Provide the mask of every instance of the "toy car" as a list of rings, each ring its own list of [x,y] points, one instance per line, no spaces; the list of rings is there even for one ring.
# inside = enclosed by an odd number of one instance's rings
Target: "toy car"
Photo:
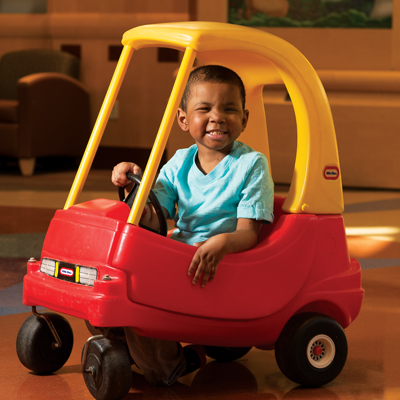
[[[90,338],[83,349],[82,369],[88,389],[96,399],[118,399],[127,394],[131,384],[130,359],[114,328],[128,326],[143,336],[204,345],[207,355],[218,360],[234,360],[246,354],[252,346],[267,350],[274,349],[279,368],[291,380],[305,386],[320,386],[332,381],[342,370],[347,357],[347,343],[344,330],[359,314],[363,297],[360,264],[349,257],[342,214],[343,206],[341,178],[333,121],[325,92],[315,71],[299,51],[283,40],[260,30],[219,23],[188,22],[142,26],[126,32],[123,37],[124,48],[64,209],[57,211],[48,229],[40,260],[30,260],[24,282],[23,303],[33,307],[33,313],[21,327],[17,340],[17,352],[22,363],[36,373],[50,373],[60,368],[67,360],[72,349],[73,335],[67,320],[54,313],[37,313],[36,305],[89,321],[91,325],[100,329],[102,334]],[[273,223],[262,227],[258,244],[248,251],[227,255],[220,264],[217,278],[205,288],[193,286],[186,272],[196,248],[139,227],[139,221],[164,150],[186,81],[196,58],[206,64],[219,64],[235,70],[243,79],[247,92],[247,102],[251,117],[242,138],[247,144],[269,156],[267,131],[262,94],[264,85],[282,83],[287,87],[296,115],[298,148],[293,178],[287,198],[275,197]],[[101,198],[76,205],[133,51],[149,46],[167,47],[184,51],[182,62],[150,158],[131,208],[124,202]]]

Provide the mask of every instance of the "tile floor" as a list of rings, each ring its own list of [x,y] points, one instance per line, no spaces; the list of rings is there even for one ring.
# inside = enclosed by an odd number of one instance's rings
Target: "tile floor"
[[[363,269],[363,286],[365,290],[365,298],[360,315],[346,330],[349,347],[347,362],[341,374],[332,382],[324,387],[316,389],[306,389],[299,387],[283,376],[276,364],[273,351],[264,351],[253,349],[242,359],[231,363],[218,363],[209,359],[205,368],[180,379],[174,387],[168,389],[154,388],[147,384],[138,370],[133,368],[133,383],[127,399],[261,399],[265,400],[292,399],[313,399],[400,400],[400,265],[400,191],[358,190],[344,190],[346,209],[344,214],[351,256],[358,258]],[[48,376],[35,376],[21,365],[16,355],[15,342],[19,327],[30,313],[21,304],[22,277],[25,273],[26,260],[35,252],[39,252],[47,226],[56,208],[62,208],[74,173],[61,171],[56,173],[40,173],[31,178],[24,178],[15,173],[0,173],[0,271],[3,278],[0,284],[0,397],[5,400],[18,399],[92,399],[85,385],[80,370],[80,359],[82,347],[89,335],[83,322],[75,318],[67,317],[73,327],[75,338],[72,354],[67,363],[55,374]],[[109,182],[110,171],[92,171],[80,201],[100,197],[117,198],[116,192]],[[283,193],[287,188],[278,186],[278,191]]]

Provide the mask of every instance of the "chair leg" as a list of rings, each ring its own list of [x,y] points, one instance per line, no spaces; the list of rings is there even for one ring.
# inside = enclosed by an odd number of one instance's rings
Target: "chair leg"
[[[23,176],[32,176],[34,171],[36,162],[36,158],[20,158],[18,161],[20,170]]]

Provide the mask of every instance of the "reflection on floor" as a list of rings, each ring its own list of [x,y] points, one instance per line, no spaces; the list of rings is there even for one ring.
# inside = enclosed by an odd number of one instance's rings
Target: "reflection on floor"
[[[283,376],[276,364],[273,351],[264,351],[253,349],[243,359],[230,363],[217,363],[209,359],[206,367],[179,380],[178,384],[169,389],[155,388],[148,385],[138,370],[133,368],[133,383],[127,399],[195,399],[338,399],[371,400],[382,399],[391,400],[400,399],[400,346],[399,342],[400,332],[400,191],[375,191],[345,190],[345,219],[351,256],[359,259],[363,269],[363,286],[366,290],[364,303],[360,315],[346,331],[349,347],[349,353],[347,363],[338,378],[323,388],[313,389],[300,388]],[[67,317],[73,327],[75,339],[73,352],[66,365],[51,376],[35,376],[19,363],[15,349],[15,341],[20,326],[29,315],[29,310],[21,304],[22,279],[26,269],[26,259],[32,256],[39,257],[46,230],[56,208],[62,208],[74,175],[68,172],[59,172],[54,174],[38,174],[29,179],[14,175],[0,174],[0,272],[2,276],[0,283],[0,387],[1,399],[56,399],[62,396],[65,400],[91,398],[83,380],[80,368],[81,349],[89,335],[83,322],[75,318]],[[92,171],[80,201],[100,197],[117,198],[116,192],[109,182],[110,171]],[[285,191],[284,186],[277,191]]]

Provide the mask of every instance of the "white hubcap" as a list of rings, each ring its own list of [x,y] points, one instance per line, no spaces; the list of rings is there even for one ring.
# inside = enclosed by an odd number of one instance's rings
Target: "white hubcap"
[[[336,350],[335,345],[331,338],[325,335],[317,335],[311,339],[307,347],[307,356],[308,360],[313,367],[320,369],[325,368],[330,365],[333,360],[335,356]]]

